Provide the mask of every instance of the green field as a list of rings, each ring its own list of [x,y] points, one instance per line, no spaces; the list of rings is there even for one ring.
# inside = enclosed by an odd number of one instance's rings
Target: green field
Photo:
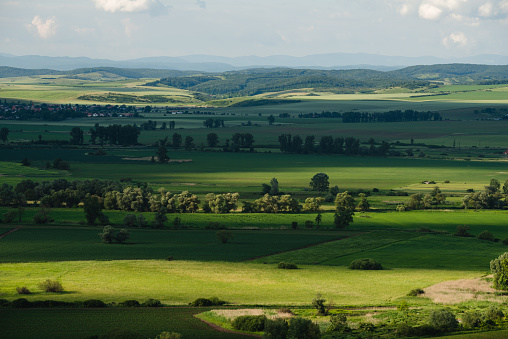
[[[0,309],[0,325],[2,329],[2,338],[8,339],[15,338],[87,338],[96,335],[104,335],[114,329],[127,329],[145,338],[154,338],[163,331],[176,332],[180,333],[186,338],[202,338],[235,339],[247,337],[242,335],[211,330],[209,326],[192,316],[193,314],[209,310],[200,308],[184,309],[180,308],[176,309],[166,308],[162,309],[146,308],[116,308],[112,309]],[[23,319],[21,324],[19,319]]]

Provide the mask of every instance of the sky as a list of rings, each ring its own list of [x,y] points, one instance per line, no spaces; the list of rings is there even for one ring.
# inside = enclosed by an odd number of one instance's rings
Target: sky
[[[396,56],[422,56],[457,57],[484,54],[508,55],[508,0],[255,0],[7,0],[0,0],[0,53],[18,55],[69,56],[123,60],[146,57],[200,54],[234,57],[254,55],[259,56],[282,55],[300,56],[329,53],[366,53]]]

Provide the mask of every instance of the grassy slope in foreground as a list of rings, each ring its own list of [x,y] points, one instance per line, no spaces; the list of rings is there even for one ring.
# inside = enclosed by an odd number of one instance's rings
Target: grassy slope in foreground
[[[2,298],[14,299],[19,297],[14,289],[19,286],[25,286],[36,293],[27,297],[30,300],[75,300],[100,299],[106,302],[118,302],[129,299],[145,300],[149,298],[159,299],[165,304],[184,305],[199,297],[217,296],[232,303],[256,305],[307,305],[318,292],[331,299],[338,305],[386,305],[403,296],[415,288],[423,288],[442,281],[477,277],[485,272],[473,271],[455,271],[415,269],[395,269],[379,271],[355,271],[342,267],[318,266],[303,266],[297,270],[280,270],[274,265],[247,263],[201,262],[179,261],[157,261],[153,260],[121,261],[79,261],[69,262],[0,264],[2,273],[0,294]],[[67,292],[62,294],[53,294],[43,293],[36,287],[38,283],[48,278],[60,280]]]

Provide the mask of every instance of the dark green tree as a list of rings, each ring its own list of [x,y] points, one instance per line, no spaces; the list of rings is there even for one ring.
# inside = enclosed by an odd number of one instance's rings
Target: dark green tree
[[[219,139],[217,134],[215,133],[209,133],[207,136],[207,143],[209,147],[214,148],[212,147],[217,147],[218,143],[219,143]]]
[[[74,145],[79,145],[83,144],[83,139],[84,133],[82,129],[78,127],[75,127],[71,129],[70,133],[71,139],[70,138],[70,143]]]
[[[337,194],[335,201],[336,212],[334,216],[334,222],[337,228],[341,229],[347,227],[353,220],[354,213],[355,207],[355,202],[353,197],[346,190],[345,192]]]
[[[4,127],[0,129],[0,140],[4,142],[6,142],[8,139],[9,129],[5,127]]]
[[[94,196],[89,196],[85,198],[83,208],[84,206],[84,211],[88,226],[89,225],[94,225],[96,221],[97,218],[101,215],[102,207],[100,202],[99,201],[98,197]]]
[[[168,153],[166,145],[167,143],[167,136],[166,138],[159,140],[159,145],[158,149],[156,153],[159,163],[167,163],[170,159],[167,153]]]
[[[181,147],[182,143],[182,136],[180,134],[176,133],[174,133],[172,137],[172,147],[175,149],[179,149]]]
[[[328,190],[329,186],[329,177],[327,174],[323,173],[317,173],[312,177],[310,182],[309,185],[311,188],[313,190],[321,192]]]
[[[275,121],[275,117],[272,115],[270,115],[267,119],[269,123],[269,125],[273,125],[273,124]]]

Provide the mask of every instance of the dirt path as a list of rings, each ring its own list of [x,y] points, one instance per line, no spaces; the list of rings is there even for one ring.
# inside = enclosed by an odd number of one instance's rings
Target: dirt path
[[[253,334],[249,334],[238,332],[223,328],[215,324],[201,319],[196,317],[196,315],[193,315],[195,318],[206,324],[213,329],[220,332],[224,332],[242,335],[252,337],[258,338],[262,338],[261,336]]]
[[[262,258],[280,254],[285,253],[302,250],[303,249],[309,248],[323,244],[342,240],[359,236],[364,234],[366,233],[361,233],[352,236],[335,239],[320,242],[295,249],[288,250],[277,252],[271,254],[265,255],[260,256],[244,260],[242,261],[251,261]]]
[[[1,235],[0,234],[0,239],[1,239],[18,230],[22,228],[23,226],[21,225],[17,227],[8,231]]]

